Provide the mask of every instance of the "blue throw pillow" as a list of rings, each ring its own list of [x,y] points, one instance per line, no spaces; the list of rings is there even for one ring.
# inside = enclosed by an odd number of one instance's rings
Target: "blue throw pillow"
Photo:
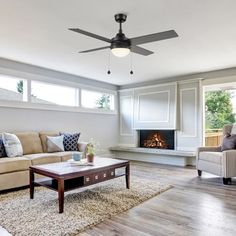
[[[3,157],[7,157],[7,156],[4,145],[2,138],[0,138],[0,158]]]
[[[60,133],[60,135],[64,135],[63,144],[64,146],[64,150],[67,151],[79,151],[78,148],[78,142],[80,135],[80,133],[76,133],[72,134],[68,133]]]

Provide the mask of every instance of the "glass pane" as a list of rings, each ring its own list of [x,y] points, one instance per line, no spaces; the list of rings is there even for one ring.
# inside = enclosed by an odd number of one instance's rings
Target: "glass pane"
[[[58,85],[47,83],[35,81],[32,81],[31,86],[31,99],[32,103],[55,104],[54,105],[75,106],[77,105],[76,97],[76,88],[69,87]]]
[[[8,76],[0,75],[0,100],[15,101],[27,101],[27,85],[26,80],[21,79],[17,78],[9,77]]]
[[[81,102],[83,107],[88,108],[95,108],[107,110],[114,110],[114,95],[99,92],[84,90],[82,90],[81,93]]]
[[[225,85],[221,85],[213,87],[206,87],[205,90],[205,146],[220,146],[222,142],[223,136],[223,126],[227,124],[232,124],[236,122],[236,91],[233,89],[227,89],[227,87],[231,87],[227,84]],[[226,87],[224,90],[224,86]]]

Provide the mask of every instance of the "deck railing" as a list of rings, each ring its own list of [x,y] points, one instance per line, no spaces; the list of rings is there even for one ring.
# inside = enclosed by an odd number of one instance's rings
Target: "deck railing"
[[[222,141],[223,135],[222,129],[206,129],[205,132],[205,146],[220,146]]]

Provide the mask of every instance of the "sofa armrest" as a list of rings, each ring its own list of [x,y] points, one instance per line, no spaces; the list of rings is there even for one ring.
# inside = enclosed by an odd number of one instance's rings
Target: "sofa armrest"
[[[78,148],[80,152],[83,152],[83,158],[85,158],[86,157],[87,147],[89,143],[90,142],[79,142],[78,144]]]
[[[236,177],[236,150],[225,150],[227,151],[223,151],[222,167],[223,169],[223,177],[228,178],[232,177]]]

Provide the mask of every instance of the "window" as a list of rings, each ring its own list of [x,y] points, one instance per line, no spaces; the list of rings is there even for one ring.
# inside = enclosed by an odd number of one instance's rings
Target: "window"
[[[55,79],[51,81],[44,80],[24,79],[18,78],[17,76],[1,75],[0,73],[0,106],[19,107],[23,108],[36,109],[56,110],[76,112],[91,112],[108,114],[112,114],[116,113],[115,101],[116,97],[116,92],[112,90],[105,90],[105,93],[101,88],[97,91],[96,87],[87,90],[81,85],[71,82],[59,82],[57,83]]]
[[[82,107],[95,109],[94,108],[106,110],[114,110],[114,95],[105,93],[98,92],[86,90],[81,89],[81,103]]]
[[[0,75],[0,100],[13,101],[27,101],[27,81],[22,79],[11,77]]]
[[[76,88],[58,85],[42,82],[36,81],[32,81],[31,84],[31,102],[34,103],[49,104],[54,105],[73,106],[77,106],[78,104],[78,89]]]

